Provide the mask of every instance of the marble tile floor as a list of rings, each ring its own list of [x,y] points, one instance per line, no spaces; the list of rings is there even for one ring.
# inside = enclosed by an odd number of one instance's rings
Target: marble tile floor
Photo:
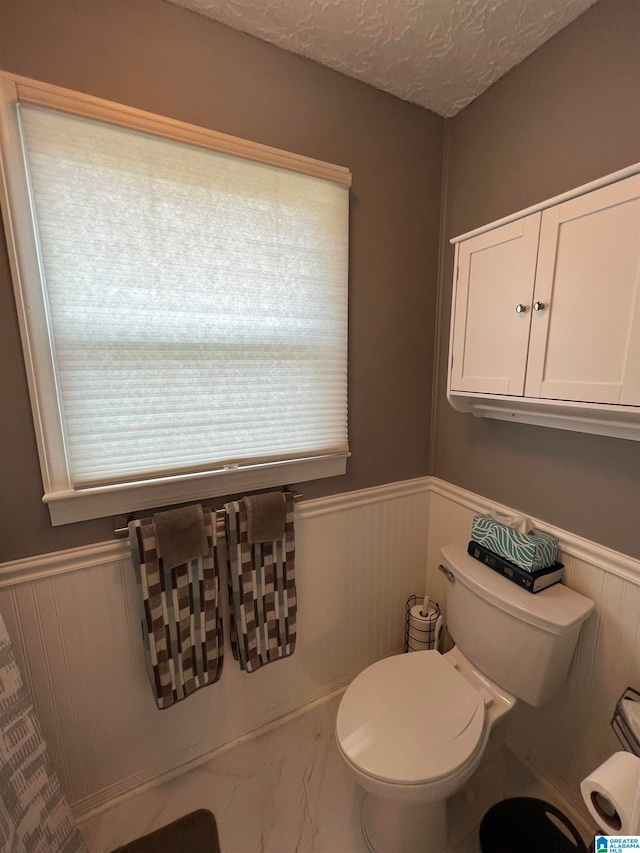
[[[79,823],[90,853],[109,853],[115,848],[197,809],[204,808],[213,812],[217,820],[222,853],[369,853],[360,830],[360,811],[364,794],[352,779],[339,754],[333,733],[340,695],[325,702],[250,741],[239,744],[202,765],[156,787],[140,793],[109,810]],[[537,796],[552,800],[548,792],[505,750],[494,749],[467,786],[450,801],[451,853],[479,853],[477,829],[482,816],[491,805],[506,796]]]

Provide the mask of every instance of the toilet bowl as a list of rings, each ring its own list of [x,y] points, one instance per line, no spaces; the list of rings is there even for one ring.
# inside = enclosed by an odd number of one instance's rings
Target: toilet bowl
[[[366,791],[362,814],[362,831],[369,848],[377,853],[411,853],[415,851],[444,850],[446,845],[446,799],[462,787],[475,771],[483,756],[491,729],[515,704],[516,699],[478,672],[459,650],[455,649],[443,656],[438,651],[425,651],[383,659],[369,667],[352,682],[341,701],[336,723],[336,737],[340,753],[358,782]]]
[[[336,724],[336,738],[341,756],[365,793],[361,822],[364,837],[372,853],[445,853],[447,847],[446,802],[471,777],[482,759],[492,728],[521,700],[537,708],[558,693],[565,681],[581,628],[593,609],[593,602],[559,583],[534,596],[467,555],[464,543],[444,547],[441,553],[449,584],[447,591],[447,620],[457,646],[445,655],[433,650],[389,657],[370,665],[347,688],[339,706]]]

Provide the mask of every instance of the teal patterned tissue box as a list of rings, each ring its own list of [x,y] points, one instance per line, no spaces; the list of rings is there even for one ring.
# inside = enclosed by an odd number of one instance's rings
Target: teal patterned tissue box
[[[527,571],[535,571],[553,566],[557,559],[558,545],[558,540],[550,535],[534,530],[530,533],[520,533],[500,523],[490,516],[482,514],[474,517],[472,527],[472,540],[500,556],[509,560]]]

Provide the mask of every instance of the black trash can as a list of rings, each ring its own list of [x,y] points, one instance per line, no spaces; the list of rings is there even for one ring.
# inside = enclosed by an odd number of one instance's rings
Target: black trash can
[[[522,797],[504,800],[492,807],[483,818],[480,828],[480,846],[482,853],[589,853],[580,835],[569,819],[558,809],[550,803],[534,798]]]

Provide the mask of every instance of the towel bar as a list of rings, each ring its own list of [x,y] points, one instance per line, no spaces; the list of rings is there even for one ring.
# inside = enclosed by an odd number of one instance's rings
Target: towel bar
[[[133,513],[126,515],[117,515],[113,517],[114,533],[114,538],[124,538],[129,535],[128,524],[134,517]],[[283,491],[288,491],[292,493],[295,501],[299,501],[303,496],[301,493],[294,489],[286,486]],[[225,509],[217,509],[216,512],[217,519],[223,518],[225,513]]]

